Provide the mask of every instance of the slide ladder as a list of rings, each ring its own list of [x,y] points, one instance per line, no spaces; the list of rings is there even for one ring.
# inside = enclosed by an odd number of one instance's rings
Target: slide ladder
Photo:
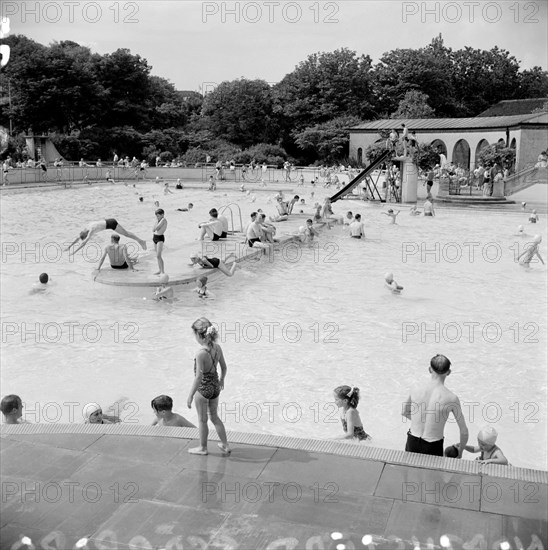
[[[344,187],[332,196],[330,200],[334,202],[342,198],[349,193],[365,179],[366,181],[366,189],[373,198],[376,194],[381,202],[385,202],[381,197],[376,185],[372,181],[370,176],[375,169],[379,167],[382,163],[388,161],[392,151],[387,150],[374,159],[370,164]]]

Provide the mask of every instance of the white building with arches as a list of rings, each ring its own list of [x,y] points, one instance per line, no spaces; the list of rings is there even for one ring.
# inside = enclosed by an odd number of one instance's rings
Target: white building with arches
[[[381,137],[380,132],[396,129],[400,134],[404,123],[410,132],[414,131],[418,142],[431,144],[447,157],[448,161],[467,169],[475,169],[480,150],[487,145],[501,143],[516,150],[516,162],[515,171],[519,172],[536,164],[539,153],[548,149],[548,113],[466,118],[397,119],[386,119],[369,122],[350,129],[350,137],[349,156],[361,163],[366,163],[365,151],[369,146],[387,139]]]

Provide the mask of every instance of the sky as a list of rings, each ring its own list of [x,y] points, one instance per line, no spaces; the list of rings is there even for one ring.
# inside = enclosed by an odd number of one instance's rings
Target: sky
[[[77,1],[73,0],[41,1],[1,0],[1,15],[10,17],[10,34],[22,34],[43,44],[69,39],[102,54],[124,47],[148,60],[153,74],[169,79],[179,90],[209,91],[221,82],[242,77],[276,83],[312,53],[333,50],[344,47],[370,56],[376,63],[385,52],[398,48],[420,48],[441,33],[446,46],[456,49],[465,48],[490,49],[496,46],[507,50],[519,60],[523,69],[538,65],[547,71],[548,63],[548,1],[503,1],[423,2],[391,0],[315,1],[292,2],[279,0],[226,2],[218,1],[159,0],[131,1]]]

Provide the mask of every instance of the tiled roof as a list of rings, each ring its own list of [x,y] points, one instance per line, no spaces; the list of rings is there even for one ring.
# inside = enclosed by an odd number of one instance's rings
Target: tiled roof
[[[350,128],[350,131],[357,131],[362,130],[371,131],[375,131],[394,128],[400,130],[404,122],[410,131],[417,130],[447,130],[497,128],[505,128],[518,125],[523,122],[532,123],[548,123],[548,117],[546,113],[536,114],[516,115],[512,116],[494,117],[454,118],[405,119],[383,119],[369,122]]]

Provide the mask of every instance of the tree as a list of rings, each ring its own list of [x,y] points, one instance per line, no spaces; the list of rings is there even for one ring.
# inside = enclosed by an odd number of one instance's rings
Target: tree
[[[515,149],[507,147],[504,145],[496,143],[498,144],[492,144],[481,149],[478,156],[480,163],[485,167],[490,167],[497,164],[502,167],[510,168],[514,166],[515,160]]]
[[[407,118],[411,119],[424,118],[433,118],[435,114],[434,110],[428,104],[429,96],[417,90],[411,90],[406,93],[404,98],[400,102],[397,110],[391,116],[391,118],[396,119]]]
[[[274,88],[276,111],[284,122],[284,127],[299,130],[311,125],[320,124],[344,115],[352,115],[365,119],[371,117],[374,112],[371,105],[371,57],[363,55],[359,56],[353,51],[343,48],[332,52],[327,52],[312,54],[279,82]]]
[[[541,67],[536,66],[531,69],[525,70],[520,73],[520,89],[519,93],[521,98],[533,98],[548,97],[548,71],[543,71]]]
[[[424,170],[428,170],[436,166],[440,161],[440,156],[438,150],[431,145],[427,143],[419,143],[417,149],[416,147],[413,153],[413,162],[419,169]]]
[[[417,50],[411,49],[398,49],[385,53],[375,67],[373,73],[377,91],[377,100],[376,107],[377,111],[395,112],[408,91],[415,90],[429,96],[430,106],[434,109],[436,116],[455,116],[455,102],[451,79],[452,61],[452,51],[445,47],[440,34],[429,46]]]
[[[459,116],[475,116],[492,105],[504,99],[513,99],[518,97],[519,85],[519,62],[505,50],[495,47],[489,51],[467,47],[454,53],[454,64],[452,72],[452,79],[456,97],[461,107],[457,114]]]
[[[105,91],[105,95],[103,103],[103,113],[97,123],[107,127],[118,126],[132,126],[136,128],[145,130],[150,128],[147,105],[147,101],[152,87],[150,83],[149,76],[151,69],[146,60],[137,55],[133,55],[128,49],[119,49],[111,54],[104,55],[99,62],[98,71],[98,78]]]
[[[205,96],[202,108],[202,117],[205,123],[205,127],[209,129],[215,137],[246,147],[264,141],[268,141],[274,138],[275,132],[271,89],[267,82],[260,80],[249,80],[243,79],[223,82],[211,92]]]
[[[336,161],[348,157],[349,133],[349,128],[356,126],[362,122],[360,119],[354,116],[341,116],[328,122],[309,127],[300,131],[296,131],[292,134],[296,144],[304,153],[308,155],[310,161],[321,160],[329,162]]]

